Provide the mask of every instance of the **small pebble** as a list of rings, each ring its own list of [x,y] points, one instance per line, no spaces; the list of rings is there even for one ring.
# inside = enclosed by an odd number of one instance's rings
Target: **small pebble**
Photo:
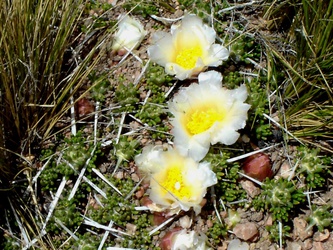
[[[246,242],[242,242],[238,239],[233,239],[229,244],[227,250],[249,250],[249,246]]]
[[[316,241],[321,242],[327,240],[329,238],[330,234],[329,230],[327,229],[326,229],[322,232],[317,232],[315,233],[313,238],[315,242]]]
[[[312,250],[325,250],[321,242],[313,242],[313,246]]]
[[[302,248],[300,244],[296,242],[288,242],[287,245],[286,250],[302,250]]]
[[[116,179],[123,179],[124,177],[124,172],[122,171],[118,171],[120,172],[116,172],[114,176]]]
[[[233,233],[239,238],[245,241],[252,241],[256,240],[258,235],[259,235],[259,232],[255,223],[249,222],[242,224],[241,223],[236,225],[233,230]]]
[[[248,180],[242,180],[241,183],[242,188],[243,188],[250,197],[253,198],[258,195],[260,194],[260,190],[259,188],[255,186],[253,182]]]
[[[281,176],[282,177],[286,179],[289,178],[292,170],[291,171],[291,167],[288,161],[284,161],[286,162],[283,162],[280,168]],[[292,174],[292,178],[294,175],[295,174]]]
[[[131,177],[134,182],[139,182],[140,180],[139,176],[137,175],[139,174],[134,173],[130,175],[132,176]]]
[[[308,238],[312,236],[313,234],[313,232],[312,227],[308,229],[308,223],[304,219],[297,217],[293,219],[294,228],[293,233],[295,237],[300,239],[303,241]]]

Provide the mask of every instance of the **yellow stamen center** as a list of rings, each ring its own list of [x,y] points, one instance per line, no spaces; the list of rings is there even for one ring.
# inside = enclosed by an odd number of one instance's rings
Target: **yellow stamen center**
[[[209,129],[214,123],[218,121],[222,121],[225,115],[223,112],[219,112],[215,109],[211,108],[210,109],[202,110],[196,110],[191,114],[189,115],[189,119],[186,125],[187,128],[189,132],[193,135],[195,135],[203,132]]]
[[[186,69],[189,69],[194,68],[199,57],[201,57],[203,53],[201,46],[195,46],[193,47],[180,50],[176,57],[176,63],[182,67]]]
[[[181,167],[179,166],[173,166],[168,168],[165,178],[160,184],[165,190],[165,192],[169,192],[173,195],[180,199],[186,198],[190,198],[191,194],[191,192],[190,187],[185,185],[184,181],[184,177],[182,173],[181,172]]]

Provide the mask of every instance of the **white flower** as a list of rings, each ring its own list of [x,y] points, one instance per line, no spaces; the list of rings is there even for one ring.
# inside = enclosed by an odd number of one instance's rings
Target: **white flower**
[[[115,51],[127,51],[135,49],[139,46],[145,36],[146,36],[147,32],[145,31],[143,26],[139,21],[128,16],[120,16],[120,21],[118,25],[118,29],[114,36],[114,40],[112,46],[112,50]]]
[[[148,48],[148,54],[152,61],[160,65],[165,67],[166,72],[171,75],[175,75],[178,79],[183,80],[197,74],[205,69],[209,66],[217,66],[221,65],[223,61],[228,59],[229,51],[221,45],[215,44],[216,33],[214,29],[204,24],[201,19],[194,15],[186,15],[183,19],[180,25],[172,25],[171,30],[171,34],[164,32],[156,32],[153,36],[153,45]]]
[[[146,146],[141,154],[135,157],[135,162],[141,172],[145,173],[150,181],[149,198],[157,205],[158,211],[166,211],[170,214],[176,213],[180,210],[188,211],[192,207],[197,214],[199,214],[202,206],[201,203],[208,187],[217,183],[217,179],[215,174],[210,168],[210,163],[206,162],[198,163],[191,158],[180,155],[178,151],[171,147],[166,151],[163,150],[162,146]],[[154,206],[150,206],[152,209]]]
[[[191,250],[195,249],[198,250],[207,250],[212,249],[207,247],[206,243],[207,239],[207,236],[203,234],[198,235],[198,234],[193,231],[188,232],[187,234],[186,230],[181,230],[173,236],[172,240],[173,244],[171,246],[171,250]]]
[[[226,145],[230,145],[236,142],[239,136],[237,130],[243,128],[246,124],[247,112],[251,106],[243,102],[247,99],[247,90],[245,84],[233,90],[229,90],[222,87],[222,75],[214,70],[209,72],[201,73],[198,77],[199,84],[193,84],[186,88],[182,88],[179,92],[169,104],[169,110],[175,116],[170,120],[173,127],[172,132],[174,136],[174,144],[181,154],[186,155],[198,161],[204,158],[208,151],[210,144],[215,144],[219,142]]]

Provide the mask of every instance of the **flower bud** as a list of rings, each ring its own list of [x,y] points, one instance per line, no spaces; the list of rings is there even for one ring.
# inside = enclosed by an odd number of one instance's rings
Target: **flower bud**
[[[126,50],[132,50],[137,48],[140,44],[147,33],[144,29],[143,25],[138,21],[128,16],[121,16],[117,31],[114,36],[114,40],[112,46],[112,50],[117,52],[121,55],[126,53]]]

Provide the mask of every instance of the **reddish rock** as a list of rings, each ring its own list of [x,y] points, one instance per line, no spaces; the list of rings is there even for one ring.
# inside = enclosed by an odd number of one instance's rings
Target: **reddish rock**
[[[263,153],[258,153],[253,155],[246,158],[242,165],[245,174],[260,181],[262,181],[266,178],[268,177],[269,178],[273,176],[272,165],[270,159],[268,155]]]

